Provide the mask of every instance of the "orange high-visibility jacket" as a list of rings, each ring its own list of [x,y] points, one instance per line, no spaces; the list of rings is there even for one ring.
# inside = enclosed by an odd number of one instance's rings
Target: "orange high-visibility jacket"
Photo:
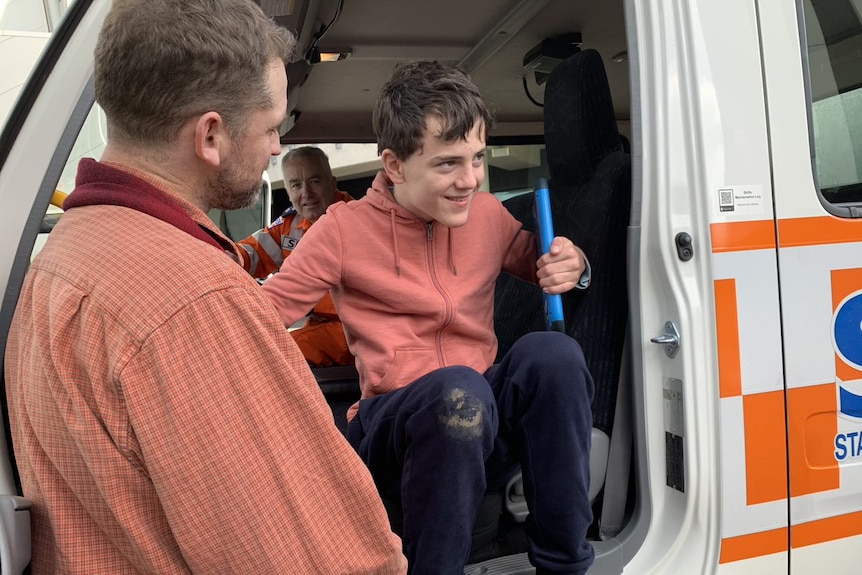
[[[295,248],[304,234],[314,222],[300,216],[291,206],[283,214],[268,226],[256,232],[247,238],[238,242],[241,256],[241,266],[254,277],[262,279],[277,271]],[[312,314],[318,318],[337,319],[337,313],[331,298],[327,293],[313,308]],[[346,202],[354,200],[349,194],[337,190],[333,202]]]

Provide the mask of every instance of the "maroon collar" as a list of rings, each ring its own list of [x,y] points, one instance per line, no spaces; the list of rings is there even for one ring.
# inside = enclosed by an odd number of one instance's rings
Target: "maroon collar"
[[[207,229],[192,219],[174,198],[143,180],[125,171],[86,157],[79,162],[75,191],[64,200],[63,210],[90,205],[111,205],[125,207],[144,213],[163,221],[221,250],[233,251],[233,244],[228,240]]]

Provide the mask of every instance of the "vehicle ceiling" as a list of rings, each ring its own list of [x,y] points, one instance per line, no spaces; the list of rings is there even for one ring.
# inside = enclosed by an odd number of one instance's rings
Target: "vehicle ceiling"
[[[353,52],[347,60],[306,65],[303,57],[315,34],[331,21],[337,12],[338,0],[257,0],[267,14],[299,36],[299,48],[289,68],[289,107],[298,114],[295,124],[282,139],[283,144],[303,142],[374,141],[369,118],[374,100],[397,62],[412,59],[435,59],[460,65],[467,70],[495,109],[498,124],[492,136],[541,134],[542,109],[529,101],[522,84],[524,55],[545,38],[580,31],[584,48],[596,48],[605,62],[618,121],[627,122],[630,114],[628,64],[613,62],[612,56],[626,49],[624,14],[622,0],[437,0],[430,2],[395,0],[345,0],[340,16],[320,42],[320,50],[348,48]],[[541,103],[543,88],[528,74],[530,95]]]

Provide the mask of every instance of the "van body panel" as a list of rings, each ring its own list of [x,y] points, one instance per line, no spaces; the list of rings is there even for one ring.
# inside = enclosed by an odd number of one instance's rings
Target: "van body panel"
[[[854,397],[862,397],[862,364],[854,350],[862,348],[862,329],[851,321],[862,306],[862,220],[843,217],[822,198],[816,175],[809,76],[829,65],[826,48],[806,38],[815,22],[810,0],[624,0],[632,118],[619,120],[631,132],[633,201],[629,241],[629,283],[633,369],[634,499],[627,525],[617,538],[596,543],[597,561],[590,573],[763,575],[822,572],[856,574],[862,561],[862,419]],[[0,149],[0,239],[7,248],[0,253],[0,284],[4,291],[0,320],[2,349],[41,221],[92,104],[92,52],[109,0],[78,0],[47,48],[58,51],[38,65],[6,124]],[[531,572],[525,555],[511,555],[467,570],[504,575]],[[0,453],[0,495],[19,496],[5,438]],[[541,125],[533,119],[520,123],[508,118],[504,133],[540,137]],[[653,340],[664,334],[669,323],[680,333],[675,353]],[[694,257],[681,258],[678,242],[683,233],[690,238]],[[496,69],[479,67],[477,78]],[[564,22],[561,30],[581,23]]]

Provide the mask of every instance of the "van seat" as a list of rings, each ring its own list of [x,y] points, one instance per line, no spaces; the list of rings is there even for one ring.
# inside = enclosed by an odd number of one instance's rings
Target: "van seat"
[[[631,156],[623,152],[605,70],[600,55],[594,50],[583,50],[563,61],[548,77],[544,102],[545,143],[550,176],[549,184],[555,234],[569,238],[585,252],[591,265],[592,278],[590,287],[585,291],[573,290],[563,296],[566,332],[580,343],[596,388],[593,406],[593,443],[590,465],[591,474],[590,497],[596,497],[604,484],[610,434],[612,429],[628,318],[627,279],[627,233],[631,204]],[[540,288],[503,273],[496,286],[495,324],[499,342],[498,360],[525,333],[543,329],[543,303]],[[507,199],[503,204],[529,231],[534,231],[531,193]],[[525,516],[525,508],[518,506],[519,477],[514,477],[506,497],[506,508],[516,516]]]

